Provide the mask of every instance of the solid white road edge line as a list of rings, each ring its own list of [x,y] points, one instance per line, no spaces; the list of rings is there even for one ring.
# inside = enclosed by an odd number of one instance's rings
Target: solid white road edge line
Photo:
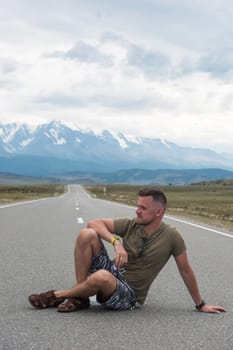
[[[0,206],[0,209],[2,209],[15,206],[24,205],[37,202],[44,200],[47,200],[55,197],[45,197],[47,198],[43,198],[29,201],[23,202],[14,203],[6,205],[4,205]]]
[[[192,223],[191,222],[176,218],[165,215],[165,217],[171,220],[172,220],[183,223],[199,228],[219,234],[230,238],[233,238],[233,235],[225,233],[221,231],[216,230],[208,227],[203,226],[198,224]]]

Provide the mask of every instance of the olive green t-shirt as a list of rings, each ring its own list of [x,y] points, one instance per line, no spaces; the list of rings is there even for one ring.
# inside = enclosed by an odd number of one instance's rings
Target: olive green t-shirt
[[[163,222],[158,230],[154,232],[147,238],[143,230],[143,226],[136,223],[136,219],[120,218],[114,220],[114,233],[122,237],[123,245],[128,254],[128,263],[123,267],[125,268],[124,277],[129,284],[133,287],[136,293],[137,301],[142,304],[143,304],[146,298],[149,288],[151,284],[169,259],[171,255],[176,256],[180,255],[186,248],[184,241],[177,229],[168,225]]]

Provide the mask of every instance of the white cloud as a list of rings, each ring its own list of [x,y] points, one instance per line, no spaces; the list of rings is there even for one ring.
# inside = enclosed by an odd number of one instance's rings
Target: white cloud
[[[119,0],[117,4],[114,0],[91,1],[59,0],[55,2],[23,0],[19,2],[10,0],[2,6],[0,1],[0,105],[2,122],[15,121],[28,122],[35,124],[55,119],[60,119],[70,124],[97,130],[110,129],[114,132],[121,131],[129,135],[148,136],[172,141],[182,145],[211,148],[220,151],[233,153],[232,126],[233,94],[233,58],[232,35],[233,5],[229,0],[211,2],[211,7],[207,0],[191,2],[180,0],[143,0]]]

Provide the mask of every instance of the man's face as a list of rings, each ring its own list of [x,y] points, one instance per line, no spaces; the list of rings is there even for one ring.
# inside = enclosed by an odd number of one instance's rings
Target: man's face
[[[153,200],[152,196],[140,196],[138,197],[136,213],[137,215],[137,223],[140,224],[144,225],[148,225],[154,222],[158,222],[159,219],[160,221],[164,211],[164,210],[161,203],[157,202]]]

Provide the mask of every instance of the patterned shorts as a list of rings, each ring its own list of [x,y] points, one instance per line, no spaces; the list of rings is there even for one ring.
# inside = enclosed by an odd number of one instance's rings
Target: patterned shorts
[[[117,284],[116,289],[110,298],[106,300],[102,300],[100,295],[97,294],[96,299],[98,303],[105,307],[109,309],[120,310],[133,310],[136,306],[136,296],[134,291],[128,284],[125,280],[122,274],[121,270],[117,269],[114,263],[110,259],[106,250],[104,246],[99,255],[98,255],[93,258],[89,273],[93,273],[101,269],[107,270],[115,276],[117,280]]]

